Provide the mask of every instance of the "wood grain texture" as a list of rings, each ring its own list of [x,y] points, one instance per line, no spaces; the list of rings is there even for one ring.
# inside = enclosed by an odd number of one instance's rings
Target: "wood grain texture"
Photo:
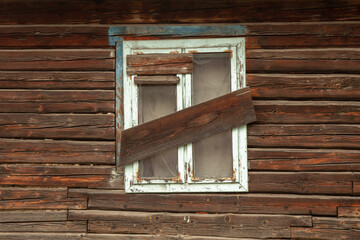
[[[255,100],[254,105],[258,124],[259,123],[322,123],[355,124],[360,122],[360,102],[354,101],[305,101],[307,102],[299,101],[283,101],[279,100],[269,101],[263,101]]]
[[[360,48],[333,48],[331,49],[290,49],[262,50],[249,50],[246,54],[246,68],[248,73],[257,73],[261,72],[274,73],[354,73],[359,73]]]
[[[24,211],[1,211],[0,214],[0,222],[2,223],[17,222],[15,223],[24,222],[41,222],[62,221],[66,221],[67,219],[67,211],[63,210],[28,210]]]
[[[77,70],[114,70],[115,66],[115,54],[113,50],[89,49],[84,50],[78,49],[73,50],[71,49],[56,49],[54,50],[0,50],[0,70]]]
[[[1,187],[0,190],[0,200],[13,200],[34,199],[32,200],[41,199],[47,199],[45,198],[54,199],[63,199],[67,198],[67,190],[68,189],[59,187],[60,188],[35,188],[27,187],[29,188],[7,187]]]
[[[135,76],[134,79],[134,83],[138,85],[165,85],[178,84],[180,80],[179,77],[178,77],[174,75],[156,75],[154,76]]]
[[[337,239],[349,240],[358,239],[360,236],[360,231],[356,229],[346,230],[332,229],[328,229],[306,228],[301,228],[295,227],[291,229],[291,237],[295,239],[308,239],[329,240],[339,240]]]
[[[126,70],[128,75],[160,75],[181,74],[192,73],[193,67],[193,54],[140,54],[138,55],[127,55],[126,57],[127,65]]]
[[[297,149],[275,148],[248,148],[249,169],[256,171],[296,171],[300,172],[307,171],[360,171],[360,151],[358,150],[321,149]]]
[[[314,228],[331,229],[359,229],[360,223],[360,219],[354,218],[339,218],[321,217],[314,217],[313,220],[313,226]]]
[[[115,164],[115,142],[84,141],[36,140],[0,139],[0,159],[1,163],[48,163],[55,164],[53,163],[70,164]]]
[[[90,72],[80,72],[68,71],[64,72],[56,71],[0,71],[0,88],[5,89],[47,89],[51,90],[60,89],[104,89],[113,90],[115,86],[115,76],[114,72],[100,72],[96,71]]]
[[[86,232],[86,230],[87,226],[86,221],[66,221],[62,222],[52,221],[50,222],[24,222],[4,223],[0,223],[0,231],[2,232],[6,231],[7,232],[70,232],[68,233],[75,232]]]
[[[344,217],[359,218],[360,216],[360,207],[339,207],[338,210],[338,217]]]
[[[125,165],[134,162],[161,151],[188,143],[236,127],[243,125],[256,120],[251,98],[249,88],[245,88],[188,108],[167,116],[145,123],[123,131],[121,139],[120,165]]]
[[[40,113],[102,113],[114,112],[115,108],[115,92],[110,90],[79,90],[75,91],[67,90],[54,90],[50,91],[38,90],[0,90],[0,112],[7,113],[15,112],[20,113],[33,113],[31,112]]]
[[[0,203],[0,210],[12,210],[33,209],[31,210],[48,209],[64,210],[69,209],[86,209],[87,207],[87,199],[85,198],[60,199],[48,198],[44,199],[29,199],[7,200],[1,200]]]
[[[167,24],[172,23],[203,23],[260,22],[290,22],[297,21],[301,22],[318,21],[340,21],[359,20],[359,11],[356,0],[346,0],[331,2],[320,0],[311,1],[307,0],[299,2],[281,2],[274,0],[267,1],[266,3],[257,0],[245,1],[233,1],[221,2],[209,0],[205,1],[197,2],[187,0],[179,5],[177,1],[164,1],[160,0],[142,1],[136,1],[136,5],[131,1],[114,2],[110,1],[97,2],[89,1],[74,1],[70,2],[63,0],[59,0],[50,2],[38,0],[29,2],[25,5],[21,5],[18,1],[6,1],[0,6],[1,13],[0,24],[45,24],[66,23],[79,24],[83,23],[88,24],[100,23],[107,24],[163,23]],[[63,10],[58,14],[60,5]],[[12,13],[10,17],[8,13]]]
[[[358,150],[360,139],[359,130],[360,126],[357,124],[255,124],[248,126],[248,145],[251,147],[278,147],[313,148],[330,148],[351,149]]]
[[[48,114],[44,115],[34,114],[18,114],[20,113],[6,114],[0,114],[0,137],[21,138],[37,138],[60,139],[95,139],[114,140],[114,114]]]
[[[247,83],[251,89],[252,97],[255,99],[290,99],[295,100],[299,99],[306,100],[316,99],[341,100],[360,100],[360,75],[352,74],[305,74],[247,74]]]

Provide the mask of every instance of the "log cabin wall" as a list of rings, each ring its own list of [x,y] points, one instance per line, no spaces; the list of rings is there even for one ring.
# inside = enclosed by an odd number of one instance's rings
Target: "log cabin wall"
[[[87,239],[252,239],[360,239],[360,2],[353,0],[329,1],[322,0],[302,1],[251,0],[245,1],[120,1],[32,1],[2,0],[0,7],[0,239]],[[247,80],[252,92],[258,121],[248,126],[249,192],[236,194],[125,194],[123,190],[123,174],[115,169],[115,48],[109,45],[108,27],[120,24],[217,24],[240,24],[246,27]]]

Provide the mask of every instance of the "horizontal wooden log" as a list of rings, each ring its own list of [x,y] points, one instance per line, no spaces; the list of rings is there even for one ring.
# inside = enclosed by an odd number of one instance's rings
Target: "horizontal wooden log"
[[[56,163],[69,164],[115,164],[115,142],[83,141],[39,140],[29,140],[7,139],[0,139],[0,163],[48,163],[52,164]]]
[[[320,217],[314,217],[313,220],[313,227],[315,228],[328,229],[349,229],[347,230],[354,229],[359,229],[360,223],[360,219],[354,218],[340,218]]]
[[[52,166],[46,165],[0,165],[0,184],[5,185],[30,186],[43,186],[88,187],[107,187],[120,188],[123,186],[120,182],[122,179],[122,174],[115,173],[115,168],[108,166],[58,166],[54,165]]]
[[[271,50],[251,50],[247,51],[247,56],[246,67],[248,73],[268,72],[277,73],[360,73],[359,69],[360,49],[356,48],[350,49],[303,49],[299,50],[295,49]]]
[[[353,217],[359,218],[360,216],[360,207],[347,207],[343,206],[345,207],[339,207],[338,210],[338,217],[348,217],[355,218]]]
[[[1,232],[0,235],[0,239],[3,240],[49,240],[49,239],[53,240],[57,240],[70,239],[79,240],[83,239],[82,237],[83,233],[53,233],[35,232],[37,233],[31,232],[18,232],[20,233],[12,232]]]
[[[356,124],[305,124],[295,124],[297,125],[286,124],[282,125],[278,124],[270,124],[264,125],[260,124],[248,126],[248,145],[252,147],[285,147],[308,148],[340,148],[359,149],[360,136],[359,134],[360,126]]]
[[[127,65],[126,70],[128,75],[160,75],[181,74],[192,73],[193,67],[193,54],[142,54],[138,55],[127,55]]]
[[[348,240],[359,239],[360,237],[360,231],[358,230],[353,229],[349,230],[329,229],[306,228],[303,228],[295,227],[291,229],[291,237],[295,239],[307,239],[328,240],[339,240],[337,239]]]
[[[54,199],[63,199],[67,198],[67,188],[32,188],[26,187],[28,188],[6,187],[1,187],[0,190],[0,200],[10,200],[37,199],[47,199],[45,198]]]
[[[316,21],[355,21],[360,19],[356,1],[346,0],[338,2],[329,2],[318,0],[313,1],[307,0],[299,2],[281,2],[273,0],[258,5],[258,1],[230,1],[225,3],[211,0],[197,2],[186,0],[180,5],[175,1],[166,2],[156,1],[137,1],[137,5],[130,1],[121,2],[105,1],[100,3],[96,3],[91,1],[75,1],[71,3],[63,0],[58,0],[54,2],[44,2],[38,0],[22,5],[18,2],[7,2],[1,4],[0,21],[3,24],[43,24],[72,23],[79,24],[83,23],[88,24],[101,23],[105,24],[168,23],[207,23],[222,22],[226,23],[233,22],[286,22],[303,21],[307,22]],[[60,6],[62,6],[61,14],[53,14],[58,12]]]
[[[98,72],[94,71],[90,72],[77,72],[71,71],[67,72],[45,71],[0,71],[0,89],[52,89],[50,90],[58,89],[110,89],[110,90],[114,89],[115,83],[115,76],[114,72]]]
[[[13,112],[22,113],[66,113],[70,112],[75,113],[97,113],[102,112],[106,113],[110,112],[114,112],[115,104],[114,99],[115,92],[110,90],[93,91],[85,90],[70,91],[58,90],[51,91],[35,90],[0,90],[0,112],[9,113]]]
[[[0,203],[0,210],[15,210],[30,209],[34,210],[47,209],[61,210],[68,209],[86,209],[87,207],[87,199],[85,198],[58,199],[49,198],[43,199],[33,199],[29,199],[7,200],[1,200]]]
[[[247,82],[251,89],[252,97],[255,99],[317,99],[340,100],[360,100],[360,75],[327,74],[329,75],[309,74],[306,75],[302,74],[247,74]]]
[[[180,80],[179,77],[178,77],[174,75],[158,75],[152,76],[148,75],[150,76],[135,76],[134,79],[134,83],[140,85],[163,85],[178,84]]]
[[[49,114],[45,115],[33,114],[22,114],[10,113],[8,114],[0,114],[0,137],[21,138],[37,138],[60,139],[96,139],[113,140],[115,136],[114,135],[115,130],[114,115],[112,114]]]
[[[86,221],[71,221],[57,222],[51,221],[53,222],[27,222],[5,223],[0,223],[0,231],[2,232],[6,231],[7,232],[70,232],[86,232],[87,226],[87,225]]]
[[[249,169],[253,170],[272,171],[272,170],[287,171],[356,171],[360,171],[360,150],[349,150],[327,149],[296,149],[274,148],[248,148]]]
[[[343,206],[354,207],[360,206],[360,197],[339,196],[301,195],[279,194],[177,194],[173,195],[163,194],[125,194],[124,191],[106,190],[76,189],[69,189],[69,197],[80,197],[89,196],[89,208],[98,209],[135,211],[147,211],[194,212],[221,213],[240,213],[285,214],[293,215],[294,214],[307,214],[337,216],[337,207]]]
[[[245,88],[188,108],[175,113],[134,127],[123,131],[121,138],[120,165],[125,165],[139,160],[161,151],[188,143],[236,127],[252,122],[256,120],[253,105],[251,99],[249,88]]]
[[[227,237],[249,237],[258,238],[281,237],[290,237],[290,226],[311,226],[311,218],[308,216],[263,215],[246,215],[224,214],[192,214],[188,213],[180,214],[165,213],[121,212],[91,211],[87,213],[82,212],[80,219],[89,219],[89,232],[116,233],[155,233],[163,235],[174,235],[178,234],[191,235]],[[70,219],[78,219],[77,212],[70,212]]]
[[[341,173],[331,172],[324,173],[314,172],[310,173],[304,172],[299,173],[287,172],[249,172],[249,192],[276,193],[286,193],[309,194],[334,195],[352,195],[353,189],[353,181],[359,179],[360,175],[350,172]]]
[[[114,50],[88,49],[85,50],[79,49],[74,50],[70,49],[57,49],[55,50],[0,50],[0,70],[77,70],[114,70],[115,66],[115,55]]]
[[[354,181],[353,184],[353,194],[356,195],[360,195],[360,182],[358,181]]]
[[[275,101],[262,101],[256,100],[254,104],[258,124],[259,123],[340,123],[348,124],[360,122],[360,102],[350,101],[283,101],[279,100]]]
[[[0,214],[0,222],[2,223],[17,222],[15,223],[24,222],[39,222],[62,221],[66,221],[67,219],[67,211],[63,210],[30,210],[25,211],[1,211]]]

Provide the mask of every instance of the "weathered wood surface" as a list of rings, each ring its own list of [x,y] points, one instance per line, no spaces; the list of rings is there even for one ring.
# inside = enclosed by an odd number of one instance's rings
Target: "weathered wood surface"
[[[284,147],[307,148],[331,148],[359,149],[360,135],[359,136],[360,126],[357,124],[265,124],[254,124],[248,126],[248,146],[253,147]]]
[[[140,54],[138,55],[127,55],[126,60],[127,64],[126,69],[128,75],[160,75],[181,74],[192,73],[193,67],[193,54]]]
[[[346,240],[350,240],[359,239],[360,237],[360,231],[357,229],[344,230],[334,229],[329,229],[307,228],[301,228],[295,227],[291,229],[291,235],[292,239],[307,239],[328,240],[340,240],[338,239]]]
[[[335,49],[331,49],[286,49],[278,50],[280,49],[272,50],[248,50],[246,56],[246,69],[248,73],[306,73],[360,73],[359,69],[360,65],[360,48],[339,48]]]
[[[78,49],[74,50],[70,49],[56,49],[52,50],[0,50],[0,70],[77,70],[114,70],[115,66],[115,54],[113,50],[89,49]]]
[[[175,147],[236,127],[255,121],[256,119],[249,88],[245,88],[188,108],[175,113],[122,131],[121,142],[120,161],[120,165],[125,165],[131,163],[167,149]]]
[[[360,219],[356,218],[339,218],[321,217],[314,217],[313,220],[313,226],[314,228],[333,229],[359,229],[360,227]]]
[[[0,222],[2,223],[17,222],[39,222],[62,221],[66,221],[67,219],[67,211],[63,210],[29,210],[27,211],[0,211]]]
[[[102,142],[98,141],[94,142],[82,141],[78,141],[30,140],[4,139],[0,139],[0,159],[1,163],[48,163],[55,164],[53,163],[72,164],[115,164],[115,142]]]
[[[100,2],[86,1],[73,1],[71,2],[60,0],[50,2],[37,0],[29,2],[25,5],[15,1],[6,1],[0,5],[1,13],[0,24],[46,24],[65,23],[78,24],[82,23],[87,24],[101,23],[106,24],[167,23],[210,23],[253,22],[286,22],[301,21],[305,22],[318,21],[339,21],[360,20],[359,13],[356,0],[347,0],[332,2],[320,0],[307,0],[299,2],[286,2],[271,0],[261,4],[258,0],[244,1],[232,1],[222,2],[209,0],[205,1],[196,2],[188,0],[179,5],[177,1],[161,1],[157,0],[147,1],[136,1],[136,5],[131,1],[123,1],[119,2],[107,1]],[[53,14],[58,12],[61,5],[62,11],[58,14]]]
[[[50,91],[38,90],[0,90],[0,112],[5,113],[17,112],[18,113],[24,112],[25,113],[95,113],[104,112],[102,113],[114,112],[115,108],[114,98],[115,92],[110,90],[95,90],[91,91],[87,90],[79,90],[75,91],[67,90],[54,90]]]
[[[360,207],[339,207],[338,210],[338,217],[344,217],[359,218],[360,216]]]
[[[360,151],[358,150],[321,149],[297,149],[275,148],[248,148],[249,169],[253,170],[272,171],[300,171],[298,172],[307,171],[360,171]]]
[[[0,71],[0,89],[47,89],[51,90],[60,89],[108,89],[112,90],[115,86],[115,76],[114,72],[105,72],[107,71],[99,72],[95,71],[89,72],[80,72],[68,71],[64,72],[56,71]]]
[[[327,74],[329,75],[314,74],[247,74],[247,83],[251,89],[252,97],[255,99],[293,99],[295,100],[302,99],[306,100],[311,99],[346,100],[360,100],[360,75],[352,74],[344,75],[346,74]]]
[[[3,232],[58,232],[86,232],[87,225],[86,221],[66,221],[62,222],[52,221],[50,222],[28,222],[0,223],[0,231]]]
[[[134,83],[140,85],[165,85],[178,84],[180,80],[179,77],[178,77],[174,75],[158,75],[152,76],[148,75],[150,76],[135,76],[134,79]]]
[[[269,101],[263,101],[255,100],[254,105],[258,124],[259,123],[332,123],[336,123],[340,124],[344,123],[360,123],[360,102],[352,101],[306,101],[308,102],[300,101],[283,101],[279,100]]]
[[[5,138],[36,138],[59,139],[99,139],[114,140],[114,125],[115,123],[114,114],[46,114],[42,115],[38,114],[2,113],[0,116],[0,137]]]
[[[169,235],[183,234],[188,235],[235,237],[249,237],[260,238],[283,237],[290,237],[290,226],[311,226],[311,218],[307,216],[266,215],[249,215],[227,214],[196,214],[186,213],[182,214],[129,212],[87,210],[85,211],[69,211],[69,219],[74,220],[89,220],[89,232],[116,233],[153,233]]]

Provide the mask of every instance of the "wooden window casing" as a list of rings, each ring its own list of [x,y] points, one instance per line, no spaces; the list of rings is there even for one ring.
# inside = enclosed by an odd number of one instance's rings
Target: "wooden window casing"
[[[243,192],[248,190],[247,155],[246,124],[237,128],[232,129],[233,173],[233,177],[229,178],[215,179],[196,179],[193,174],[194,170],[192,143],[178,148],[178,177],[171,179],[146,179],[139,177],[139,161],[125,166],[125,191],[131,193],[142,192],[146,193],[165,192]],[[134,81],[135,75],[128,75],[126,68],[127,65],[126,60],[128,55],[141,54],[158,54],[169,53],[176,54],[229,52],[231,56],[231,92],[246,87],[245,60],[245,38],[216,38],[214,39],[169,40],[155,40],[123,41],[123,64],[124,94],[123,98],[124,104],[124,129],[130,128],[138,124],[138,88]],[[192,74],[176,74],[180,81],[177,85],[177,111],[191,106],[191,88]]]

